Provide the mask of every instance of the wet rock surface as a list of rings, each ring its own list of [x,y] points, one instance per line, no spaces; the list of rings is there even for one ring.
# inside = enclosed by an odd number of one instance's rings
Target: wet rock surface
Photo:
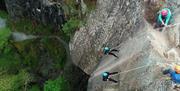
[[[179,24],[173,27],[163,29],[162,33],[156,29],[143,18],[143,11],[141,4],[144,1],[137,1],[133,3],[133,0],[129,1],[125,1],[121,0],[118,1],[114,0],[113,1],[99,0],[96,11],[91,14],[87,23],[87,25],[81,28],[80,31],[77,31],[72,40],[70,46],[71,53],[74,63],[87,73],[91,75],[88,84],[88,91],[174,91],[170,80],[164,80],[168,77],[162,74],[162,69],[169,65],[173,65],[180,62],[179,57],[180,53],[179,49],[180,41],[180,35]],[[98,57],[98,52],[103,45],[105,45],[121,50],[116,54],[120,57],[117,59],[112,56],[105,56],[99,60]],[[175,19],[173,24],[179,23],[179,1],[175,1],[167,0],[164,6],[171,8]],[[106,71],[113,72],[120,72],[111,78],[118,80],[120,82],[117,84],[110,82],[103,82],[102,80],[101,73]],[[127,8],[132,6],[130,5],[138,7],[130,10]],[[125,22],[129,20],[130,24]],[[125,6],[124,7],[121,6],[121,4]],[[131,15],[135,15],[132,18]],[[173,7],[168,6],[172,5]],[[123,10],[126,7],[125,11]]]
[[[78,31],[75,34],[70,45],[70,47],[72,58],[75,64],[79,66],[82,70],[89,74],[93,72],[94,67],[98,64],[98,52],[103,45],[108,45],[106,46],[114,47],[120,45],[122,42],[131,37],[138,31],[138,27],[139,29],[141,23],[143,25],[142,21],[143,15],[143,4],[142,6],[143,1],[141,0],[110,0],[98,0],[97,3],[97,9],[88,18],[86,26],[83,27]]]
[[[144,18],[144,0],[98,0],[97,3],[97,9],[89,15],[86,25],[80,28],[80,30],[76,32],[69,46],[69,47],[73,62],[69,63],[64,71],[66,76],[70,82],[72,91],[86,91],[86,87],[88,91],[173,91],[170,83],[163,80],[166,76],[162,75],[162,70],[165,64],[173,65],[174,63],[178,63],[180,60],[179,56],[180,54],[179,48],[180,42],[180,29],[179,25],[169,28],[164,29],[164,31],[160,32],[154,29],[152,25],[148,24]],[[7,9],[10,14],[12,18],[17,19],[26,15],[31,18],[44,23],[44,24],[51,23],[56,25],[60,23],[60,28],[64,20],[63,12],[60,5],[59,9],[59,4],[44,0],[40,1],[40,0],[35,1],[33,0],[26,1],[22,0],[6,0]],[[117,59],[110,56],[104,56],[100,60],[98,56],[98,52],[103,46],[107,46],[121,50],[116,54],[120,57]],[[110,82],[103,82],[101,77],[101,73],[105,71],[118,72],[120,73],[112,77],[120,82],[117,84]],[[174,14],[175,19],[175,23],[179,23],[179,9],[180,3],[177,1],[167,0],[167,5],[173,4],[172,10]],[[27,35],[20,33],[14,33],[14,39],[21,40],[35,38],[31,35]],[[47,66],[44,64],[51,64],[47,56],[43,53],[41,57],[42,64],[43,66],[38,69],[42,70]],[[39,82],[47,80],[47,78],[42,77]],[[150,2],[155,0],[145,0]],[[42,71],[39,73],[44,75]],[[50,66],[48,70],[52,69]],[[62,1],[56,1],[60,3]],[[90,80],[87,82],[88,78]]]

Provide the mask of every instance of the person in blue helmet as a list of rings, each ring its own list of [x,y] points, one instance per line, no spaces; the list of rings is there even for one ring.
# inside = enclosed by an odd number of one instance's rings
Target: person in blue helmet
[[[161,10],[159,14],[157,19],[158,25],[159,26],[167,26],[170,22],[171,17],[172,15],[170,9],[166,8],[165,8]]]
[[[169,74],[171,79],[174,83],[174,87],[175,89],[178,85],[179,88],[180,84],[180,66],[178,65],[176,65],[174,69],[172,69],[170,68],[163,71],[163,74]]]
[[[109,77],[111,76],[119,73],[117,72],[111,72],[113,73],[107,72],[103,72],[102,75],[103,81],[111,81],[115,83],[119,82],[113,79]]]
[[[119,52],[119,50],[108,48],[110,47],[104,47],[103,52],[105,55],[112,55],[117,58],[119,57],[112,52]]]

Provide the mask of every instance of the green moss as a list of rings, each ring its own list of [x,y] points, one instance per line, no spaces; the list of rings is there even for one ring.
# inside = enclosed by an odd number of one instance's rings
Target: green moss
[[[5,27],[6,28],[0,28],[0,49],[1,51],[3,47],[4,48],[7,44],[8,39],[10,35],[10,33],[11,33],[9,28]]]
[[[36,69],[36,66],[37,68],[41,59],[40,55],[44,55],[45,54],[41,52],[40,48],[44,50],[46,50],[46,51],[51,59],[53,60],[53,64],[54,64],[53,68],[56,69],[63,68],[66,61],[66,58],[64,46],[61,45],[63,44],[60,44],[58,40],[54,39],[43,38],[42,40],[31,40],[15,43],[14,42],[14,47],[15,45],[16,49],[21,56],[21,58],[23,61],[21,63],[30,69]]]
[[[21,67],[21,65],[20,67],[21,63],[20,59],[18,55],[12,52],[7,53],[9,54],[2,54],[0,58],[0,68],[6,70],[8,70],[9,73],[13,73],[18,71]]]
[[[30,75],[25,71],[19,71],[21,72],[15,75],[5,74],[4,74],[0,76],[0,91],[24,91],[26,88],[27,84],[30,80]]]
[[[34,85],[27,91],[41,91],[38,85]]]
[[[7,12],[6,12],[2,10],[0,10],[0,17],[3,18],[7,18],[8,16]]]
[[[71,19],[67,21],[64,25],[62,29],[64,33],[68,36],[70,36],[73,32],[74,34],[75,30],[79,28],[81,23],[81,21],[79,19],[75,18],[71,18]]]
[[[26,66],[26,68],[31,69],[35,69],[38,65],[39,56],[38,55],[40,54],[39,50],[37,46],[38,46],[38,42],[34,40],[27,40],[29,41],[17,42],[19,43],[14,43],[14,45],[19,54],[20,54],[22,62],[20,63]]]
[[[59,41],[55,39],[51,39],[46,38],[42,39],[42,43],[43,43],[45,48],[46,48],[49,53],[49,54],[51,57],[52,58],[53,58],[55,66],[53,67],[58,68],[63,68],[66,61],[66,57],[65,52],[66,52],[63,45],[58,42]]]
[[[25,19],[22,19],[18,21],[16,21],[16,22],[9,19],[7,22],[9,22],[7,24],[9,28],[10,26],[11,30],[12,30],[20,32],[23,32],[27,34],[42,35],[49,35],[53,33],[53,28],[49,25],[43,25],[39,23],[38,23],[35,21],[34,21],[27,19],[23,18]]]
[[[45,85],[44,86],[44,91],[69,91],[69,87],[67,81],[62,77],[58,77],[58,78],[54,80],[50,80],[46,81]]]
[[[18,56],[17,53],[13,52],[16,50],[13,50],[12,46],[10,45],[8,40],[11,33],[10,29],[6,27],[4,28],[0,28],[0,68],[3,69],[14,71],[18,69],[19,66],[16,65],[20,64],[20,61]]]

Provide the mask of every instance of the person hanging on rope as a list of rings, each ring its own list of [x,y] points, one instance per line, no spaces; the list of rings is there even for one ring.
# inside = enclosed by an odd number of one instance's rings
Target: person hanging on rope
[[[176,65],[174,68],[174,69],[169,68],[163,71],[163,74],[166,74],[164,75],[169,74],[172,81],[174,82],[173,87],[173,88],[177,88],[178,87],[179,89],[180,85],[180,65]]]
[[[104,72],[102,73],[102,77],[103,79],[101,80],[106,81],[110,81],[115,83],[119,82],[113,79],[109,77],[111,76],[119,73],[117,72],[111,72],[113,73],[108,72]]]
[[[172,15],[170,9],[166,8],[165,8],[161,10],[160,11],[158,15],[157,21],[158,27],[162,27],[167,26],[170,22],[171,17]]]
[[[104,55],[112,55],[117,58],[119,57],[112,52],[119,52],[119,50],[108,48],[110,47],[104,47],[103,52]]]

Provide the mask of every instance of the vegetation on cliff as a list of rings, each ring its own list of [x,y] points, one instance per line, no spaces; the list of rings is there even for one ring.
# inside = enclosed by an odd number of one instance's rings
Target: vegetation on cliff
[[[67,59],[66,51],[63,45],[58,41],[56,39],[48,38],[48,36],[57,36],[63,40],[68,43],[75,32],[82,25],[85,20],[86,14],[82,14],[82,12],[79,7],[74,0],[66,0],[66,4],[64,9],[66,16],[66,21],[61,28],[48,24],[45,25],[40,22],[25,16],[16,21],[10,18],[6,11],[0,10],[0,18],[6,19],[6,26],[1,28],[0,29],[0,91],[69,91],[70,85],[67,78],[62,76],[65,63],[66,63]],[[28,34],[26,35],[45,36],[40,38],[30,40],[18,41],[13,41],[11,34],[17,32]],[[88,13],[95,8],[95,0],[92,0],[93,2],[86,0],[85,1],[88,7],[87,13]]]

